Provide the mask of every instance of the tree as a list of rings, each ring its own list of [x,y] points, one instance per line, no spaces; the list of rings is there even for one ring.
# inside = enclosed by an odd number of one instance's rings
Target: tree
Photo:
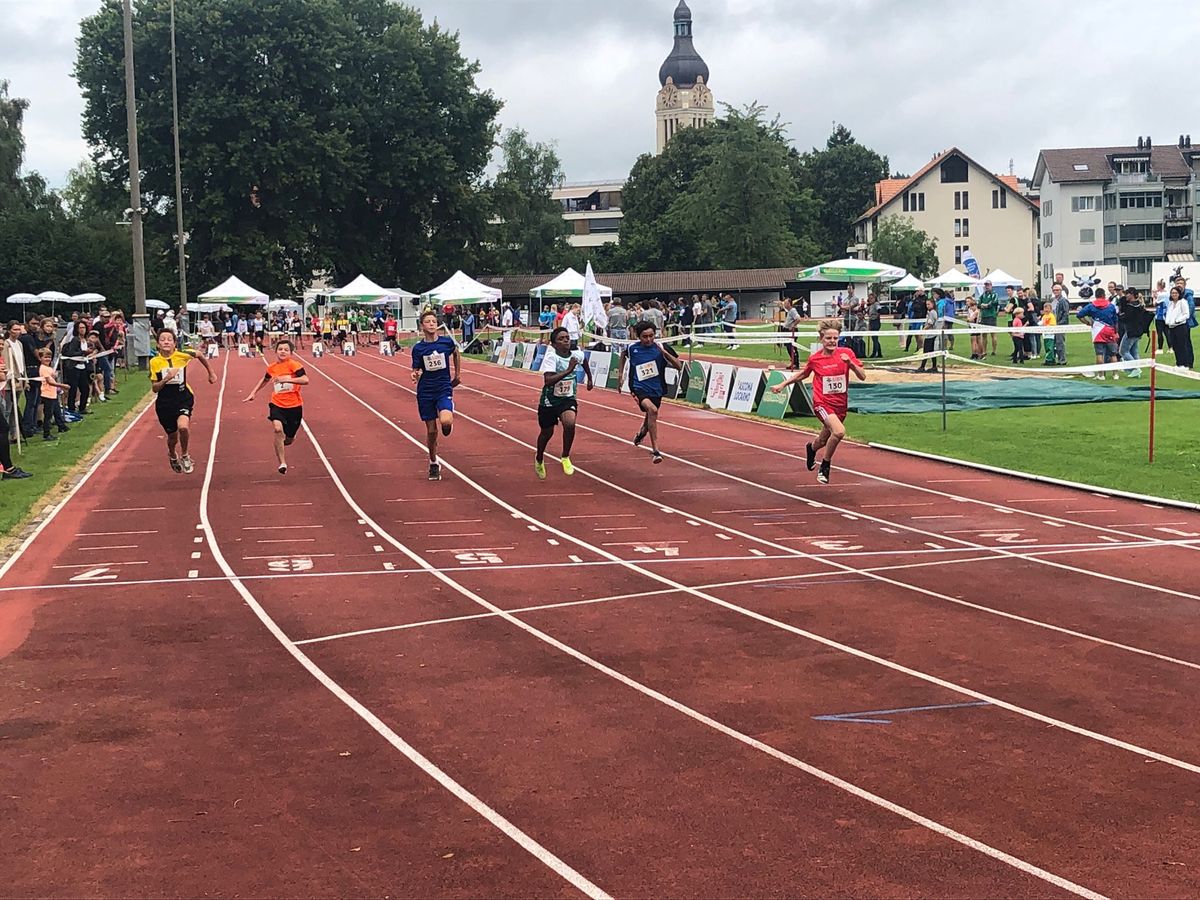
[[[563,181],[561,165],[554,147],[541,143],[531,143],[525,130],[515,128],[505,132],[500,143],[503,161],[500,171],[488,191],[493,224],[490,234],[495,255],[491,267],[494,271],[515,274],[531,274],[555,271],[563,264],[570,251],[565,237],[569,227],[563,219],[560,204],[552,198],[552,189]]]
[[[789,145],[778,118],[767,122],[765,108],[754,103],[740,110],[726,107],[724,116],[706,128],[682,130],[658,157],[642,156],[634,166],[624,192],[625,213],[619,258],[629,269],[684,269],[770,267],[798,264],[815,253],[816,245],[810,237],[816,225],[817,204],[813,195],[799,184],[799,157]]]
[[[889,216],[882,219],[868,248],[868,255],[871,260],[903,268],[911,274],[922,279],[936,275],[938,266],[937,241],[915,226],[911,217],[901,216]]]
[[[28,100],[23,98],[13,98],[8,95],[9,81],[0,79],[0,211],[17,202],[20,192],[19,174],[23,160],[25,147],[22,128],[24,111],[28,108]]]
[[[821,202],[819,239],[825,258],[842,258],[853,234],[853,222],[870,207],[874,196],[874,184],[888,177],[890,167],[887,158],[858,143],[846,127],[839,124],[833,130],[823,151],[816,148],[802,158],[802,168],[805,174],[804,182]]]
[[[379,0],[176,0],[183,191],[192,283],[204,288],[235,272],[271,294],[300,291],[320,271],[340,282],[364,270],[380,281],[421,285],[476,258],[483,236],[487,213],[479,187],[494,139],[499,100],[474,85],[478,67],[462,57],[456,36],[423,23],[417,10]],[[169,46],[169,0],[140,0],[134,29],[140,143],[148,254],[173,248],[174,204]],[[102,180],[122,186],[128,168],[120,0],[104,0],[99,12],[82,22],[75,73],[85,100],[83,126]]]

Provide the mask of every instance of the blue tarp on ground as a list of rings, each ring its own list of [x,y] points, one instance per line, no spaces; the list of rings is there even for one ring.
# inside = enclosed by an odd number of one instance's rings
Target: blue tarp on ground
[[[1148,384],[1106,386],[1092,381],[1058,380],[1039,378],[1007,378],[976,381],[947,380],[946,385],[946,409],[958,411],[1047,406],[1080,403],[1147,401],[1150,393]],[[886,414],[934,412],[942,410],[941,381],[935,377],[927,383],[881,384],[853,384],[850,393],[850,408],[853,412]],[[1158,389],[1157,400],[1200,399],[1200,391],[1164,390]]]

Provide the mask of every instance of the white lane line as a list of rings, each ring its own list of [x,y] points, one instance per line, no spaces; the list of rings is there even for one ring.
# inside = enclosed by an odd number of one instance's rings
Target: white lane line
[[[1118,512],[1118,510],[1114,508],[1105,508],[1103,509],[1070,509],[1065,511],[1066,514],[1089,514],[1112,513]]]
[[[1047,502],[1070,502],[1066,497],[1058,497],[1054,498],[1044,498],[1022,499],[1006,499],[1004,503],[1015,504],[1044,503]]]
[[[1072,893],[1097,900],[1103,900],[1103,896],[1084,887],[950,828],[812,765],[695,710],[668,696],[647,686],[567,645],[492,604],[446,575],[438,573],[437,577],[470,599],[536,638],[634,690],[661,703],[710,728],[802,772],[974,850]],[[515,508],[479,485],[463,472],[446,463],[448,469],[479,493],[516,512]],[[327,461],[323,460],[348,504],[357,505]],[[419,563],[423,562],[422,558],[389,536],[393,545]],[[422,445],[377,412],[380,419],[390,425],[405,438],[418,446]],[[673,583],[631,564],[630,569],[650,576],[669,585]],[[557,532],[562,538],[586,547],[585,543],[564,532]],[[352,398],[358,399],[329,376],[324,377]],[[309,430],[310,439],[319,456],[323,456],[319,444]],[[687,592],[702,597],[707,596],[695,589],[683,587]],[[547,531],[556,532],[552,525],[543,524]]]
[[[392,503],[428,502],[432,502],[436,500],[440,501],[443,498],[437,497],[427,497],[425,498],[398,498],[385,500],[385,502]]]
[[[274,508],[300,506],[312,506],[313,502],[288,502],[284,503],[267,503],[241,504],[241,508]]]
[[[932,542],[925,542],[925,545],[930,548],[938,550],[946,549],[942,545]]]
[[[953,530],[946,530],[944,534],[978,534],[980,533],[989,534],[998,532],[1003,533],[1023,533],[1025,529],[1018,526],[1006,526],[999,528],[994,527],[988,528],[957,529]],[[1088,546],[1085,542],[1078,545],[1081,546]]]
[[[703,493],[729,490],[729,488],[724,486],[712,486],[708,487],[690,488],[661,490],[659,493],[667,494],[674,493]]]
[[[196,551],[191,554],[191,559],[196,560],[202,558],[202,554],[200,551]]]
[[[289,524],[287,525],[249,526],[244,527],[240,530],[247,531],[276,530],[282,530],[317,529],[326,527],[321,524],[311,524],[301,525]]]
[[[383,569],[386,571],[395,571],[395,564],[390,562],[383,562]]]
[[[136,549],[140,546],[135,544],[136,545],[119,545],[99,546],[83,547],[75,548],[75,552],[113,550],[132,549]]]
[[[590,497],[595,495],[591,492],[562,493],[556,492],[527,493],[525,496],[530,498],[543,497],[552,499],[562,497]]]
[[[611,526],[598,526],[592,529],[596,532],[608,533],[641,530],[647,530],[648,526],[623,526],[619,527]]]
[[[1200,537],[1200,533],[1181,531],[1173,528],[1157,527],[1154,530],[1164,533],[1186,538],[1193,538]]]
[[[908,508],[915,507],[923,507],[934,506],[933,502],[922,503],[898,503],[876,504],[864,504],[859,507],[864,509]]]
[[[116,508],[95,508],[90,512],[102,513],[107,512],[111,513],[124,512],[163,511],[167,508],[165,507],[155,507],[138,507]]]
[[[1068,527],[1067,525],[1062,523],[1050,520],[1042,520],[1042,524],[1057,528],[1064,528]]]
[[[886,533],[893,534],[900,534],[899,530],[888,527],[881,527],[880,530]]]
[[[479,547],[457,548],[433,549],[428,549],[423,552],[428,554],[441,553],[489,552],[493,552],[511,550],[515,548],[512,546],[503,546],[501,547]]]
[[[213,469],[211,465],[206,467],[200,498],[200,518],[214,558],[246,604],[287,652],[322,685],[421,770],[559,876],[589,897],[606,900],[610,896],[473,794],[413,747],[309,658],[283,631],[236,575],[222,553],[208,515],[208,501]],[[224,391],[228,379],[222,377],[211,441],[210,459],[214,457],[219,434]],[[225,366],[227,371],[229,355],[226,355]]]
[[[197,578],[199,574],[199,570],[189,570],[188,575],[188,579],[193,579]]]
[[[723,533],[718,533],[714,534],[718,539],[726,541],[731,541],[732,539],[730,536]]]
[[[203,542],[203,538],[201,537],[196,537],[193,542],[198,544]]]
[[[364,532],[364,536],[368,537],[369,538],[374,538],[375,536],[374,532],[368,530]]]
[[[581,563],[583,562],[582,558],[576,555],[569,555],[568,558],[571,562],[576,563]]]
[[[462,524],[471,524],[483,522],[482,519],[454,519],[450,520],[419,520],[403,521],[402,524],[411,525],[439,525]]]
[[[553,546],[559,546],[559,542],[555,539],[547,539],[548,545]]]
[[[736,513],[753,514],[757,515],[762,513],[777,512],[789,512],[789,508],[757,508],[753,509],[740,509],[714,510],[714,514],[725,514]]]
[[[620,514],[591,514],[577,515],[559,516],[558,518],[564,520],[589,519],[614,518],[626,518],[635,517],[636,514],[629,514],[624,513]]]
[[[755,556],[764,557],[766,556],[766,552],[756,549],[751,549],[749,552]]]
[[[263,539],[255,540],[254,543],[259,544],[295,544],[309,542],[317,542],[316,538],[289,538],[287,539]]]
[[[992,479],[974,478],[955,478],[953,479],[927,479],[926,483],[936,484],[947,483],[986,483]]]
[[[430,534],[425,536],[429,538],[455,538],[468,537],[483,536],[485,532],[479,532],[477,533],[460,533]],[[370,533],[370,536],[375,537],[374,533]]]
[[[115,536],[129,536],[138,535],[157,534],[158,530],[144,530],[142,531],[97,532],[81,532],[76,534],[76,537],[92,537]]]
[[[381,545],[374,545],[373,549],[375,553],[380,553],[384,552],[384,547]]]
[[[928,520],[951,519],[958,519],[966,517],[960,514],[944,514],[942,515],[933,515],[917,516],[909,517],[913,520]]]
[[[290,560],[294,557],[290,554],[274,554],[272,555],[248,556],[243,556],[242,560],[246,561],[251,560],[275,560],[286,559]],[[305,552],[302,554],[304,558],[308,559],[333,557],[336,555],[331,553],[315,554]]]
[[[86,564],[54,565],[50,568],[58,570],[86,569],[107,567],[120,566],[148,565],[149,561],[113,561],[97,562],[93,561]]]

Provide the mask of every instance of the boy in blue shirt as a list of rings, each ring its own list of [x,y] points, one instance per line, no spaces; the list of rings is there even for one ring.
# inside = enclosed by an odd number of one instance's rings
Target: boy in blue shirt
[[[412,346],[412,380],[417,385],[416,392],[418,412],[427,429],[427,444],[430,463],[428,477],[431,481],[441,480],[440,464],[437,455],[438,426],[443,436],[450,436],[453,423],[452,389],[460,383],[461,361],[460,351],[451,336],[438,336],[439,327],[436,312],[427,311],[421,315],[419,325],[423,338]],[[453,361],[453,376],[450,374]]]
[[[658,412],[664,395],[664,380],[665,366],[669,365],[681,371],[683,366],[676,356],[665,353],[655,340],[657,330],[652,323],[643,321],[638,323],[633,330],[639,340],[623,349],[618,364],[622,390],[628,374],[630,390],[645,418],[641,428],[633,440],[634,446],[640,446],[648,434],[652,445],[652,462],[659,465],[664,459],[659,449],[657,427]],[[626,367],[627,359],[629,364],[628,373]]]

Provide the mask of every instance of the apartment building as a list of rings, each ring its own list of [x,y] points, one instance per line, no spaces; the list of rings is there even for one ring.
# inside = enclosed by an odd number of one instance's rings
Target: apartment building
[[[1193,151],[1190,136],[1182,135],[1175,144],[1155,145],[1150,137],[1140,138],[1135,145],[1097,148],[1045,149],[1040,152],[1033,180],[1041,199],[1041,275],[1045,284],[1058,272],[1102,265],[1123,265],[1132,287],[1151,288],[1153,264],[1166,262],[1183,263],[1195,261],[1200,246],[1196,223],[1200,213],[1200,150]]]
[[[956,147],[938,154],[916,174],[906,179],[888,179],[876,184],[875,204],[855,222],[855,235],[847,255],[864,259],[882,221],[893,216],[910,217],[915,226],[937,241],[939,273],[957,265],[961,270],[963,254],[970,250],[984,269],[1000,268],[1031,285],[1035,281],[1038,205],[1023,194],[1017,177],[993,174]]]
[[[551,191],[551,197],[562,205],[563,218],[571,224],[572,229],[567,241],[574,247],[592,247],[618,242],[623,213],[621,207],[624,180],[565,184]]]

